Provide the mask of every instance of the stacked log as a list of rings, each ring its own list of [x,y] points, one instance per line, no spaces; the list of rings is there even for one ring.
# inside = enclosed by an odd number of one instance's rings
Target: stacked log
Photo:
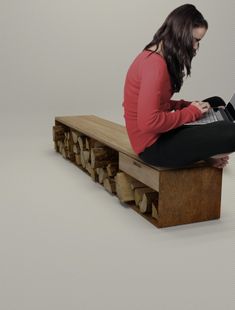
[[[151,214],[153,218],[157,219],[158,221],[159,217],[158,210],[157,200],[154,204],[154,202],[152,202],[152,214]]]
[[[149,191],[144,193],[142,199],[139,204],[140,212],[143,213],[152,213],[152,203],[158,199],[158,193],[155,191]]]
[[[68,159],[88,173],[94,182],[99,182],[109,193],[116,194],[121,202],[130,202],[135,204],[136,208],[140,213],[151,216],[153,218],[158,219],[158,192],[152,189],[124,172],[119,170],[118,159],[118,151],[114,150],[98,141],[80,132],[65,126],[55,125],[53,128],[53,138],[56,151],[62,154],[64,158]]]
[[[55,150],[61,153],[64,158],[68,159],[88,172],[93,180],[98,182],[103,185],[105,189],[111,193],[116,193],[116,184],[114,178],[118,170],[118,152],[112,149],[98,141],[93,138],[89,137],[82,133],[73,129],[63,126],[59,125],[55,125],[53,128],[53,138],[55,145]]]
[[[53,128],[52,134],[53,132],[53,138],[55,151],[60,152],[60,141],[64,139],[64,127],[60,125],[56,125],[58,126],[53,126],[53,127],[52,130]]]
[[[157,204],[158,200],[158,192],[152,189],[141,182],[135,179],[127,174],[123,172],[118,172],[116,176],[116,180],[117,196],[121,202],[134,202],[140,213],[150,215],[156,219],[158,219],[158,208]]]

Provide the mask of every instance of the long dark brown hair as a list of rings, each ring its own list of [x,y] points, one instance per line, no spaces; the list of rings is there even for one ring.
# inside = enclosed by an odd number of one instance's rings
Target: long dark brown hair
[[[148,49],[155,44],[157,49],[148,55],[149,56],[157,50],[160,42],[162,41],[163,51],[163,55],[166,62],[171,81],[172,93],[179,92],[182,86],[186,68],[187,72],[187,76],[191,74],[191,64],[192,58],[196,55],[196,51],[193,46],[193,28],[198,27],[203,27],[208,30],[208,24],[201,13],[197,10],[195,6],[191,4],[184,4],[173,10],[167,17],[162,25],[155,34],[151,42],[144,47],[143,51]]]

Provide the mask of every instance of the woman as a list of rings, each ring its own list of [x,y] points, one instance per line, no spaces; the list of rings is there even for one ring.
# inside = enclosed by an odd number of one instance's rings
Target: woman
[[[208,23],[194,5],[185,4],[172,11],[154,36],[152,41],[142,50],[134,60],[129,68],[125,79],[123,104],[126,127],[131,145],[136,154],[145,162],[153,165],[167,167],[180,167],[190,165],[201,160],[205,160],[215,167],[222,168],[228,163],[228,154],[235,151],[235,123],[220,121],[203,125],[183,125],[198,119],[212,107],[226,106],[223,99],[217,96],[212,97],[199,101],[174,100],[170,99],[175,92],[179,92],[182,87],[185,67],[189,76],[191,72],[191,62],[199,47],[199,42],[204,36],[208,28]]]

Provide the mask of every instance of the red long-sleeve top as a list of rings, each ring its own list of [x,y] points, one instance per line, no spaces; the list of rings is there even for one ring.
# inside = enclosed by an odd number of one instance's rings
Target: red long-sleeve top
[[[161,134],[186,123],[194,121],[202,116],[202,112],[196,107],[192,105],[190,101],[182,100],[170,100],[173,94],[172,90],[166,61],[160,54],[154,53],[148,57],[147,56],[151,51],[144,50],[138,54],[130,66],[127,72],[124,87],[124,99],[122,105],[124,109],[124,117],[127,131],[131,146],[137,155],[147,147],[153,144],[159,138]]]

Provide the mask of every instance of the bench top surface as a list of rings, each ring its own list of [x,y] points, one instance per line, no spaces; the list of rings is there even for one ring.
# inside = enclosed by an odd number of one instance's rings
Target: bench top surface
[[[56,116],[55,120],[69,127],[79,131],[92,138],[93,138],[116,150],[122,152],[131,157],[140,161],[142,161],[134,152],[131,147],[129,139],[125,126],[102,118],[95,115],[79,115],[75,116]],[[151,167],[158,170],[168,170],[173,168],[158,167],[147,164]],[[199,166],[205,166],[205,162],[203,161],[193,165],[192,167]]]
[[[78,116],[70,116],[56,117],[55,119],[62,123],[79,131],[109,146],[113,149],[124,152],[132,157],[138,157],[133,151],[130,144],[127,133],[126,128],[122,125],[113,122],[94,115],[80,115]]]

